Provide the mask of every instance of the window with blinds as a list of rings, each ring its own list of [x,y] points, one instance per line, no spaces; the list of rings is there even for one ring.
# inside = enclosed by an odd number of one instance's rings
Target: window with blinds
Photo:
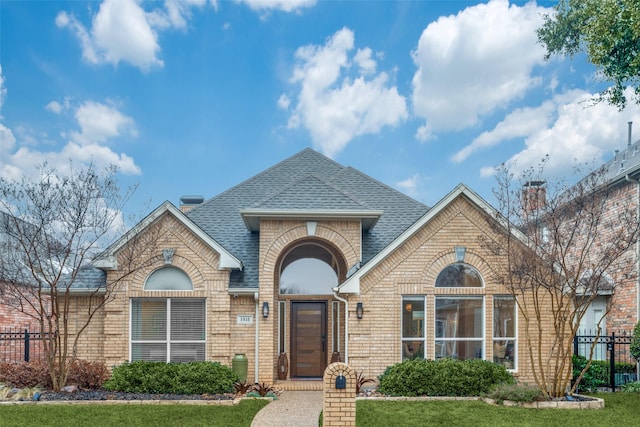
[[[200,299],[166,298],[168,299],[131,299],[131,360],[161,361],[168,362],[184,362],[205,360],[206,329],[205,308],[205,299]]]

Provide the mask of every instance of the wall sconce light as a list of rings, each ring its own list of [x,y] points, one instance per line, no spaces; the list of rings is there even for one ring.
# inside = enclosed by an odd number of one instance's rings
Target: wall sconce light
[[[356,308],[356,313],[357,319],[362,319],[363,317],[363,304],[362,302],[358,302]]]
[[[269,306],[268,302],[264,301],[262,307],[262,314],[264,319],[268,318],[269,312]]]

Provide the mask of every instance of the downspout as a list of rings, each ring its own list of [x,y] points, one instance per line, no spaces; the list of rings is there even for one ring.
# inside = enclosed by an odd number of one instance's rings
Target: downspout
[[[636,305],[637,313],[636,322],[640,322],[640,236],[638,236],[636,244],[636,260],[637,264],[636,269],[636,290],[637,296]],[[632,179],[628,173],[625,177],[626,181],[631,182],[636,184],[636,218],[639,223],[640,221],[640,181],[637,179]],[[640,363],[637,363],[636,370],[636,377],[640,376]]]
[[[636,316],[636,322],[640,321],[640,236],[638,236],[636,244],[636,259],[637,263],[636,272],[636,290],[637,296],[636,307],[637,311]],[[636,218],[639,223],[640,221],[640,180],[631,178],[631,177],[628,173],[625,177],[626,181],[631,182],[636,184]]]
[[[339,288],[337,287],[332,288],[334,297],[345,304],[345,337],[344,350],[345,352],[344,363],[348,365],[348,357],[349,327],[349,304],[347,300],[339,296],[338,295]]]
[[[255,309],[255,338],[254,367],[255,383],[258,383],[259,373],[259,320],[259,314],[260,316],[259,307],[259,293],[255,291],[254,295]]]

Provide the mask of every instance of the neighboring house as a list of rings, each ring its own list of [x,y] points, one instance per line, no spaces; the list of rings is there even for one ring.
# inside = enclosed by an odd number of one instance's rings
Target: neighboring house
[[[356,170],[339,164],[308,148],[280,163],[206,201],[199,197],[184,197],[180,209],[166,201],[94,261],[94,266],[106,272],[108,282],[120,275],[119,255],[131,240],[150,231],[160,238],[155,252],[146,254],[154,264],[126,278],[84,339],[80,357],[87,357],[84,349],[113,367],[128,360],[188,361],[213,360],[230,365],[235,354],[244,353],[250,362],[248,380],[272,383],[284,379],[320,378],[331,360],[342,360],[371,378],[381,374],[385,368],[410,357],[494,360],[510,368],[522,381],[533,382],[523,330],[514,302],[504,287],[494,281],[494,268],[506,261],[485,248],[481,241],[496,237],[495,210],[466,186],[460,185],[430,208]],[[78,296],[106,282],[89,271],[74,285]],[[550,318],[541,326],[552,331]]]
[[[611,272],[607,277],[608,281],[615,285],[615,294],[611,295],[606,291],[608,286],[603,286],[604,291],[592,303],[581,322],[581,332],[588,334],[596,333],[598,322],[606,311],[608,303],[612,309],[601,324],[602,328],[601,335],[626,333],[631,334],[635,325],[640,318],[640,260],[638,256],[639,244],[634,247],[636,260],[633,274],[614,283],[615,272]],[[626,209],[630,207],[636,211],[636,217],[640,222],[640,139],[632,144],[632,123],[628,122],[628,140],[625,149],[621,151],[616,150],[614,157],[603,165],[604,173],[604,184],[609,187],[609,195],[606,208],[610,215],[615,215],[622,208]],[[611,244],[612,237],[605,235],[600,237],[604,244]]]
[[[18,330],[28,328],[32,328],[37,324],[35,312],[29,309],[29,302],[21,305],[25,308],[21,311],[14,308],[20,306],[20,300],[15,298],[9,290],[9,276],[13,279],[17,276],[11,271],[5,271],[10,268],[6,263],[2,262],[0,266],[0,332],[11,330]],[[0,211],[0,251],[9,251],[9,243],[12,238],[9,228],[15,219],[6,213]],[[0,260],[4,260],[4,257],[0,257]]]

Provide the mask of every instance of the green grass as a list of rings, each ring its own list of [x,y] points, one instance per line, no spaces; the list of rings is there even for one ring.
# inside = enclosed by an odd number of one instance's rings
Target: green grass
[[[551,409],[538,410],[498,406],[494,406],[478,401],[423,401],[419,402],[385,401],[371,401],[361,400],[357,402],[357,426],[379,427],[444,426],[448,427],[461,426],[550,426],[621,427],[638,425],[637,416],[640,405],[640,393],[610,393],[595,395],[605,399],[605,410],[573,410]],[[245,400],[236,406],[198,405],[100,405],[0,405],[0,426],[89,426],[93,427],[110,426],[199,426],[249,426],[254,416],[269,401],[261,400]]]
[[[102,405],[98,404],[76,405],[0,405],[0,426],[4,427],[19,426],[89,426],[93,427],[112,426],[122,427],[139,426],[206,426],[223,427],[250,426],[255,415],[269,401],[257,399],[258,400],[243,400],[240,404],[232,406],[206,405],[185,405],[179,404],[157,405]]]
[[[530,409],[496,406],[479,401],[425,401],[419,402],[385,401],[358,401],[356,406],[357,416],[356,425],[364,427],[421,426],[444,426],[448,427],[461,426],[514,426],[522,427],[531,426],[589,426],[600,427],[613,426],[617,427],[638,425],[638,409],[640,405],[640,393],[611,393],[594,395],[605,399],[605,408],[601,410]]]

